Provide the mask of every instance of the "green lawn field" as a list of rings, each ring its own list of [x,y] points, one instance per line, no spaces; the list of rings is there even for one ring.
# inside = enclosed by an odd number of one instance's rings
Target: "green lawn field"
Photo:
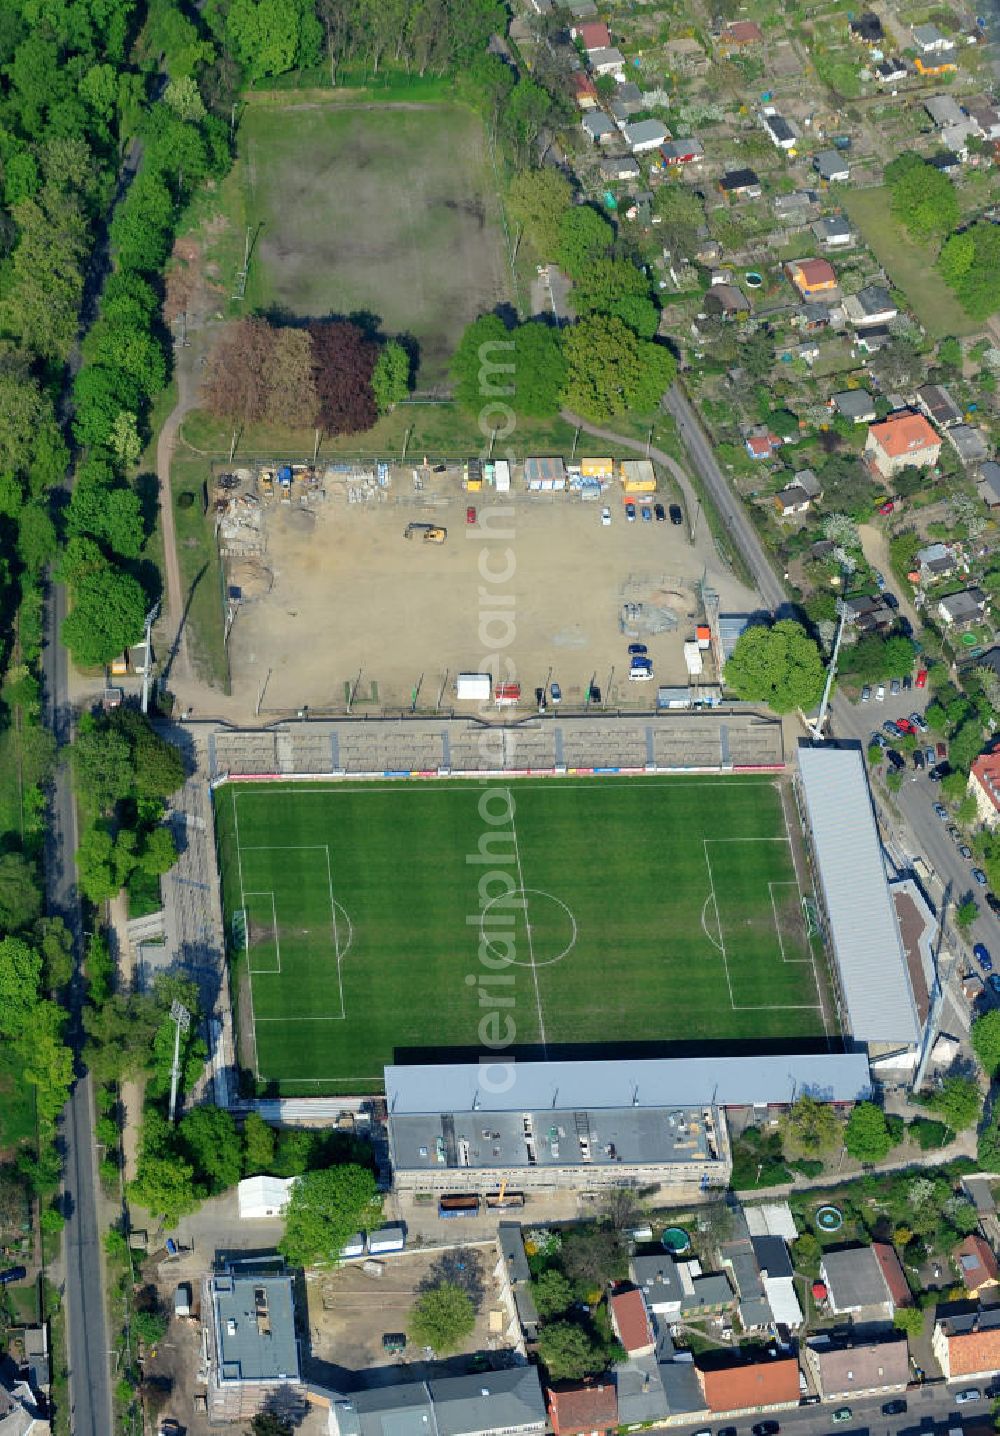
[[[380,1087],[382,1066],[410,1050],[481,1049],[484,1014],[522,1054],[565,1056],[567,1047],[644,1042],[819,1037],[827,1030],[821,951],[808,937],[779,790],[770,780],[731,778],[567,778],[492,784],[437,780],[321,786],[230,783],[216,791],[216,818],[243,1062],[283,1091],[367,1091]]]
[[[248,105],[240,124],[237,167],[225,194],[241,247],[244,223],[257,233],[247,288],[248,307],[275,308],[313,319],[364,310],[378,317],[386,334],[409,334],[419,346],[418,386],[442,382],[460,334],[471,319],[511,299],[511,274],[502,232],[500,204],[480,118],[464,105],[392,101],[350,103],[333,94],[324,102],[304,103],[290,95],[286,104]]]

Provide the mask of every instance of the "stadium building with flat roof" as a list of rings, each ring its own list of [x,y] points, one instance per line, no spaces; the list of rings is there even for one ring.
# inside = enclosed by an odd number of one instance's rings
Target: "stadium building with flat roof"
[[[896,912],[886,876],[885,863],[861,752],[856,749],[802,745],[798,752],[797,790],[823,923],[833,957],[833,973],[845,1027],[856,1041],[880,1048],[917,1045],[921,1029]]]
[[[823,1100],[850,1104],[870,1094],[869,1068],[863,1053],[708,1058],[545,1062],[494,1062],[386,1067],[385,1080],[390,1155],[397,1190],[486,1193],[504,1182],[516,1188],[604,1187],[632,1179],[648,1184],[702,1188],[727,1184],[732,1166],[724,1107],[781,1107],[806,1093]]]
[[[204,1278],[202,1308],[207,1325],[208,1381],[208,1409],[213,1420],[246,1420],[262,1409],[278,1390],[300,1386],[299,1346],[296,1334],[292,1275],[284,1271],[278,1258],[275,1263],[243,1266],[238,1263]]]

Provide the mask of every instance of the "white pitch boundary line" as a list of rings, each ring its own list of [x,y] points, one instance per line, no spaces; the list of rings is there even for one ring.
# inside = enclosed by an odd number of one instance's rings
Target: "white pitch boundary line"
[[[244,902],[244,912],[246,912],[246,898],[269,897],[272,909],[272,917],[277,965],[276,969],[254,968],[250,962],[248,953],[248,969],[257,975],[281,975],[281,965],[280,942],[276,913],[276,908],[273,890],[249,891],[243,894]]]
[[[543,1057],[547,1058],[547,1043],[537,969],[534,956],[529,911],[528,896],[525,888],[514,814],[516,804],[512,804],[512,828],[519,885],[524,902],[524,917],[536,999],[536,1005],[539,1021],[540,1033],[543,1050]]]
[[[791,854],[796,883],[799,889],[800,901],[805,900],[806,895],[799,880],[799,873],[795,846],[793,842],[786,798],[787,789],[776,782],[774,786],[778,793],[782,816]],[[828,1039],[831,1037],[831,1024],[827,1011],[813,941],[807,929],[806,940],[813,971],[814,982],[825,1033]],[[811,882],[814,903],[816,901],[815,884]]]
[[[792,965],[809,963],[812,957],[796,958],[790,958],[786,956],[780,927],[780,923],[774,891],[775,887],[786,886],[794,888],[797,897],[801,898],[797,880],[768,881],[768,886],[779,946],[783,962]],[[799,908],[798,902],[795,907]]]
[[[721,920],[721,912],[719,908],[711,865],[708,853],[709,841],[722,843],[744,841],[776,841],[785,842],[783,838],[776,839],[764,838],[758,839],[724,838],[714,839],[704,838],[703,842],[711,889],[712,900],[715,904],[719,925],[719,932],[732,1010],[737,1011],[750,1011],[823,1010],[821,1001],[816,1004],[775,1004],[751,1005],[735,1004],[728,959]]]
[[[492,774],[474,783],[454,781],[446,777],[415,775],[407,778],[367,780],[352,786],[345,782],[315,783],[266,783],[256,787],[240,784],[242,796],[249,798],[278,793],[294,793],[313,796],[330,796],[336,794],[412,794],[432,792],[482,792],[485,786],[505,787],[515,785],[535,790],[556,787],[561,790],[605,791],[617,781],[631,788],[709,787],[716,789],[730,781],[734,775],[723,775],[713,780],[700,779],[688,781],[678,775],[664,775],[660,782],[634,778],[631,774],[594,773],[594,779],[612,779],[611,785],[598,782],[568,782],[556,776],[533,779],[529,777],[513,777],[508,779]],[[741,788],[773,788],[771,781],[737,781],[735,786]],[[770,839],[746,839],[752,841]]]
[[[233,812],[242,908],[246,927],[246,942],[248,985],[248,995],[250,1011],[251,1038],[253,1050],[255,1077],[260,1080],[259,1058],[256,1037],[256,1019],[254,1014],[252,973],[250,961],[249,938],[249,926],[246,920],[246,907],[241,846],[239,837],[238,806],[239,789],[235,788],[233,799]]]

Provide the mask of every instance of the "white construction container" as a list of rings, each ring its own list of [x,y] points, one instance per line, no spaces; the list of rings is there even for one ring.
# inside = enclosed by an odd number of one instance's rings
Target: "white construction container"
[[[492,696],[492,679],[490,674],[474,673],[462,673],[457,675],[456,684],[456,696],[458,701],[481,702],[489,702]]]
[[[495,490],[499,493],[505,493],[510,491],[510,469],[508,461],[504,460],[497,460],[495,464]]]
[[[685,641],[683,646],[684,656],[687,672],[692,676],[700,675],[703,670],[703,661],[702,652],[696,640]]]
[[[375,1232],[369,1234],[368,1243],[369,1253],[374,1256],[390,1252],[402,1251],[405,1246],[405,1234],[401,1225],[389,1225]]]
[[[356,1233],[349,1238],[340,1252],[341,1259],[348,1260],[355,1259],[364,1255],[365,1251],[365,1238],[363,1233]]]

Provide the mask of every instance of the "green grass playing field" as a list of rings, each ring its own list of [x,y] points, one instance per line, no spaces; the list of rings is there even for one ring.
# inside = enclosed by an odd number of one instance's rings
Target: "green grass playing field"
[[[365,1091],[380,1087],[382,1066],[406,1049],[483,1049],[479,1026],[484,1017],[520,1048],[557,1056],[566,1046],[823,1036],[830,1022],[820,943],[810,943],[778,787],[764,778],[566,778],[491,784],[435,780],[319,786],[233,783],[216,790],[216,812],[226,915],[235,965],[241,1053],[262,1081],[278,1082],[282,1091]]]

